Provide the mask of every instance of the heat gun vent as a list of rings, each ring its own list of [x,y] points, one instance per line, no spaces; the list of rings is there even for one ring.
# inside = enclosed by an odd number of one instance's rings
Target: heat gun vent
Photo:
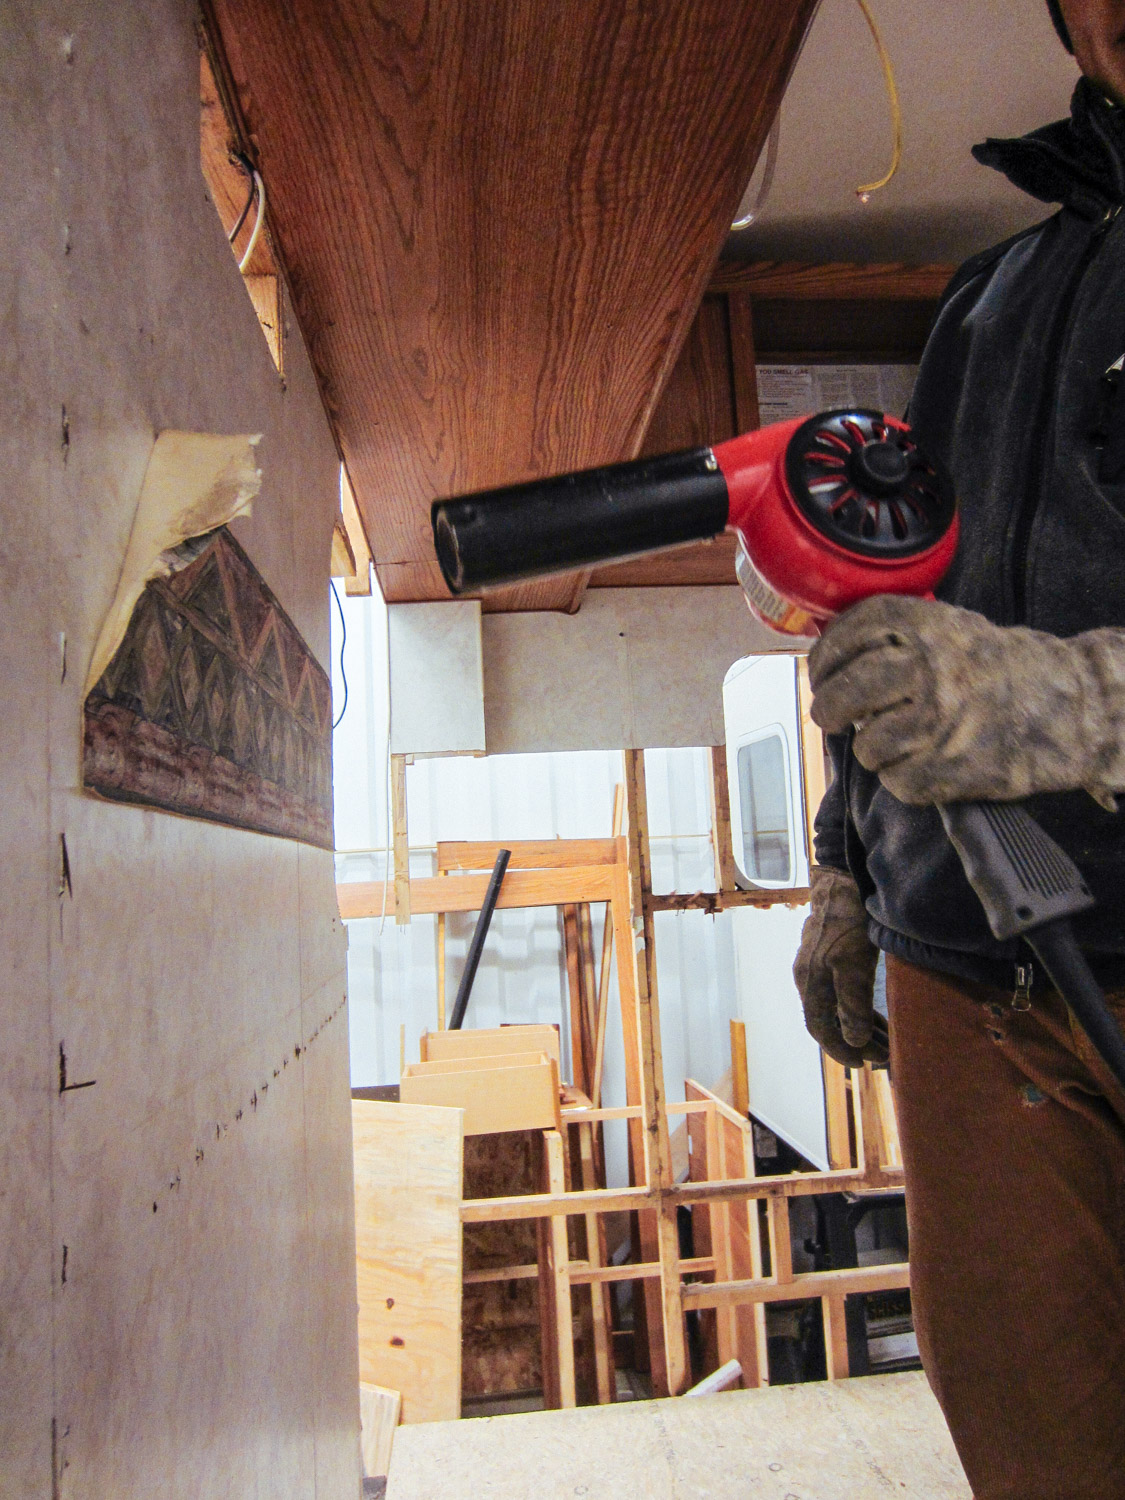
[[[921,451],[909,431],[871,410],[837,410],[815,416],[797,430],[790,442],[785,465],[791,493],[800,510],[822,534],[852,554],[890,559],[908,557],[931,548],[952,525],[956,508],[951,482],[937,463]]]

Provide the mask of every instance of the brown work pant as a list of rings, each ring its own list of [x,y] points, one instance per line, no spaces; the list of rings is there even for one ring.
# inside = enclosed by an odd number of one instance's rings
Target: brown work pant
[[[1104,1500],[1125,1496],[1125,1101],[1055,992],[1035,997],[1027,1012],[1012,1009],[1012,993],[960,981],[889,958],[887,967],[892,1073],[906,1174],[913,1311],[923,1361],[977,1500]],[[1125,993],[1110,997],[1118,1016],[1125,1019]]]

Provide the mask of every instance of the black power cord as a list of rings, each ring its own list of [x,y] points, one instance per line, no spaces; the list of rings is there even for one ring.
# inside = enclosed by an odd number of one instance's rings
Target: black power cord
[[[233,154],[233,158],[244,172],[249,181],[249,195],[233,227],[228,234],[228,243],[233,244],[245,222],[254,201],[257,189],[253,167],[246,156],[239,152]]]

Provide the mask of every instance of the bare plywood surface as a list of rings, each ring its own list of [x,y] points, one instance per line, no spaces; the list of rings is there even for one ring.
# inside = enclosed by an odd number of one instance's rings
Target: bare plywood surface
[[[460,1416],[462,1239],[459,1213],[462,1189],[462,1115],[460,1109],[354,1100],[352,1105],[361,1381],[401,1392],[403,1423],[451,1420]]]
[[[541,1050],[560,1064],[559,1030],[554,1024],[519,1024],[492,1028],[467,1028],[423,1033],[420,1040],[421,1062],[485,1057]]]
[[[838,1382],[795,1385],[682,1400],[666,1400],[491,1418],[401,1430],[396,1437],[386,1500],[476,1500],[485,1494],[511,1500],[571,1500],[576,1494],[611,1500],[739,1500],[882,1500],[891,1493],[903,1500],[972,1500],[947,1429],[923,1375],[912,1373]]]
[[[401,1409],[401,1393],[361,1381],[360,1388],[361,1439],[364,1474],[371,1477],[385,1476],[388,1472],[394,1436],[399,1420]]]
[[[433,558],[427,509],[435,497],[627,458],[637,451],[655,402],[686,334],[815,6],[814,0],[620,0],[544,5],[535,0],[409,6],[402,0],[340,0],[331,6],[273,0],[207,0],[210,25],[221,41],[245,132],[270,191],[271,223],[370,539],[383,592],[390,602],[445,597]],[[560,607],[576,595],[574,578],[527,585],[504,596],[507,608]]]
[[[557,1060],[540,1052],[487,1056],[463,1056],[408,1065],[401,1074],[400,1097],[403,1102],[453,1106],[464,1112],[464,1135],[488,1134],[533,1129],[552,1129],[558,1127],[560,1106]]]

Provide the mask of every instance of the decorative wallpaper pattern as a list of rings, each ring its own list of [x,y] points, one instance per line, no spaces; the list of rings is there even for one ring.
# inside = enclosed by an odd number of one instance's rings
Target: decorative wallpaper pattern
[[[115,800],[137,803],[333,848],[330,680],[250,560],[224,526],[204,539],[202,550],[170,577],[150,581],[137,603],[121,646],[85,702],[83,779],[86,789]]]

